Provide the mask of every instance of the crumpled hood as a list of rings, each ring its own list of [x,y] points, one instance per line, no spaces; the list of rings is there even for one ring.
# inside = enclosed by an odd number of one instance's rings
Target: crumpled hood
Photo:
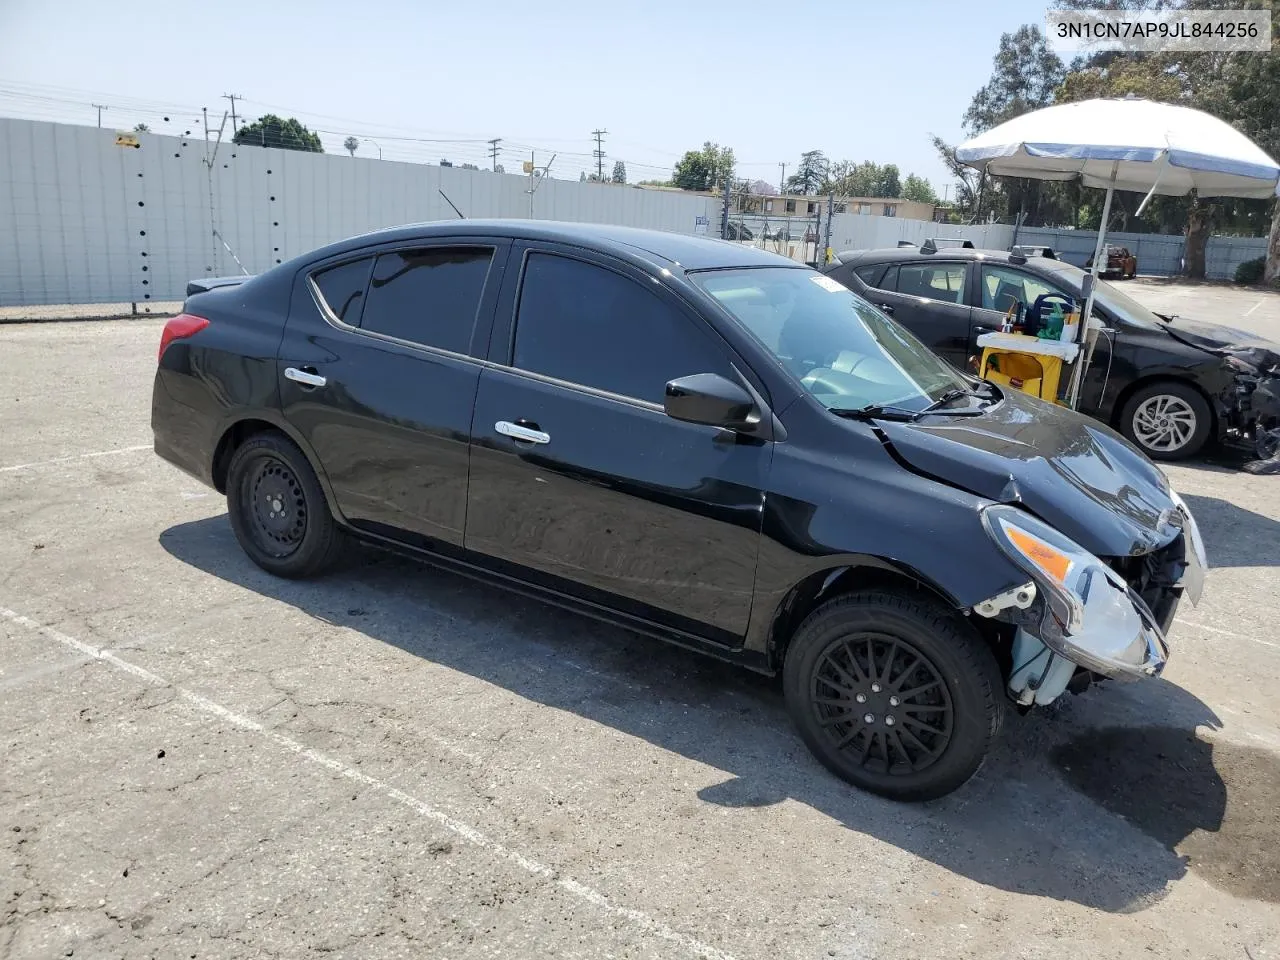
[[[1191,320],[1177,316],[1165,327],[1166,332],[1177,340],[1213,353],[1235,356],[1258,367],[1264,373],[1280,365],[1280,345],[1247,331]]]
[[[1171,539],[1169,521],[1175,509],[1165,477],[1149,460],[1107,427],[1060,406],[1049,404],[1016,391],[1006,391],[1004,400],[975,417],[932,416],[918,422],[877,421],[877,425],[897,453],[910,467],[957,487],[998,502],[1019,503],[1098,556],[1124,556],[1149,552]]]

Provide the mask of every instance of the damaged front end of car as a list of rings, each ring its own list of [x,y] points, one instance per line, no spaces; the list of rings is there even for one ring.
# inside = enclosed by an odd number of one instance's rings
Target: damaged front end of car
[[[1194,519],[1182,499],[1171,493],[1175,506],[1162,517],[1155,549],[1128,557],[1100,559],[1057,530],[1022,509],[1008,504],[994,504],[983,511],[983,526],[995,545],[1030,578],[1023,584],[973,606],[975,615],[1008,623],[1014,628],[1007,686],[1010,696],[1023,707],[1051,702],[1067,690],[1096,677],[1131,680],[1160,675],[1170,654],[1166,636],[1182,596],[1197,604],[1203,590],[1206,562],[1203,544]]]

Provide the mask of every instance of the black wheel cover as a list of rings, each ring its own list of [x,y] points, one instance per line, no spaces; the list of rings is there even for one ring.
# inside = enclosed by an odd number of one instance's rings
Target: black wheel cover
[[[819,657],[810,680],[811,707],[816,723],[833,748],[846,756],[854,764],[873,774],[907,776],[928,769],[943,756],[952,737],[955,715],[950,692],[937,667],[913,645],[897,637],[876,633],[858,633],[833,640]]]
[[[253,459],[242,474],[241,509],[246,527],[256,546],[268,555],[278,558],[288,557],[298,550],[306,533],[308,510],[303,488],[289,465],[284,460],[264,452]]]

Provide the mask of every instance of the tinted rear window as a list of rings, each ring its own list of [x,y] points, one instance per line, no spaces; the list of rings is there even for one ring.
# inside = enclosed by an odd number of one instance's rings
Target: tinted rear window
[[[866,284],[871,287],[879,287],[881,279],[887,269],[887,265],[883,263],[862,266],[857,268],[853,272]]]
[[[462,353],[468,352],[476,316],[493,252],[492,248],[430,248],[381,254],[377,257],[360,325],[364,329],[414,343]]]
[[[338,319],[352,326],[359,326],[362,306],[373,258],[366,258],[332,267],[315,274],[313,278],[325,303]]]

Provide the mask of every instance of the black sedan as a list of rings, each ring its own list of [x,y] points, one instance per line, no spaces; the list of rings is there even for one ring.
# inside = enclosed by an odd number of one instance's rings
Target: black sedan
[[[1081,394],[1079,409],[1115,427],[1154,460],[1178,460],[1196,455],[1211,441],[1246,435],[1253,426],[1249,398],[1259,378],[1258,351],[1280,351],[1280,347],[1258,343],[1253,336],[1221,327],[1156,315],[1110,283],[1098,282],[1094,311],[1105,322]],[[1066,299],[1082,305],[1083,270],[1059,259],[961,247],[938,246],[928,242],[919,247],[841,253],[825,272],[892,315],[942,357],[962,369],[980,351],[976,343],[978,335],[998,328],[1006,313]]]
[[[1198,600],[1205,559],[1193,518],[1157,467],[1107,428],[1019,393],[1005,394],[946,365],[904,329],[830,278],[783,258],[733,244],[645,231],[526,221],[462,221],[393,229],[325,247],[249,280],[192,283],[183,313],[165,325],[152,397],[156,453],[225,494],[232,528],[247,556],[276,576],[312,576],[330,567],[349,538],[367,541],[770,674],[781,673],[788,705],[803,738],[827,767],[854,784],[900,799],[932,798],[958,787],[977,769],[1002,723],[1006,697],[1027,709],[1104,676],[1131,680],[1158,674],[1169,652],[1165,635],[1183,595]]]

